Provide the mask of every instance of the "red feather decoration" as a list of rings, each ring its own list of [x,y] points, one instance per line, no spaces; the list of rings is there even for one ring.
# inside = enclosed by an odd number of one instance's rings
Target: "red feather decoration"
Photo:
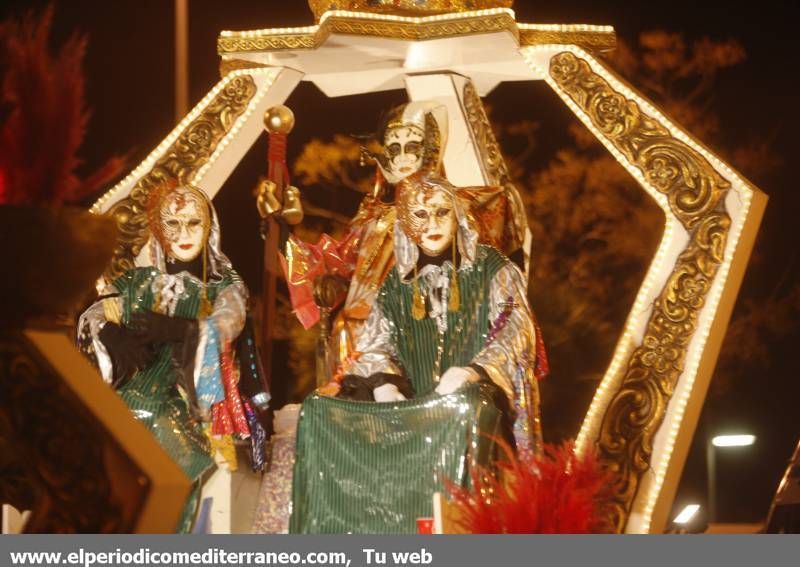
[[[582,534],[611,532],[607,490],[609,477],[593,454],[577,457],[571,443],[556,447],[547,445],[543,456],[519,458],[506,446],[507,459],[498,463],[499,472],[492,474],[483,469],[475,470],[471,476],[472,490],[450,484],[447,488],[459,526],[468,533],[492,534]]]
[[[50,5],[39,19],[30,14],[19,21],[10,20],[0,25],[0,63],[5,70],[0,93],[0,103],[3,109],[3,122],[0,132],[0,169],[4,174],[4,186],[0,204],[57,205],[77,202],[94,192],[119,174],[124,166],[124,158],[112,158],[85,181],[77,177],[75,170],[80,164],[77,153],[85,137],[88,115],[84,101],[84,81],[82,65],[87,43],[84,36],[72,35],[54,57],[50,52],[49,41],[54,11]]]

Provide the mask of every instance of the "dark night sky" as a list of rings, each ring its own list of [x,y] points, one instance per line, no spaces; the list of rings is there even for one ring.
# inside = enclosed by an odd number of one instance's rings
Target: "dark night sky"
[[[782,277],[797,280],[796,216],[800,210],[795,180],[790,178],[794,156],[798,154],[798,102],[796,70],[798,11],[792,2],[743,3],[678,0],[671,2],[601,2],[585,0],[516,1],[517,21],[536,23],[588,23],[613,25],[621,38],[633,41],[642,30],[657,29],[682,32],[689,38],[737,39],[747,50],[748,60],[718,78],[714,102],[724,124],[735,124],[729,135],[765,140],[784,163],[776,172],[762,178],[742,172],[771,196],[760,238],[769,241],[768,264],[747,274],[742,293],[770,287]],[[75,29],[88,34],[90,43],[86,60],[87,96],[93,114],[83,154],[87,167],[101,163],[111,153],[131,152],[133,166],[157,145],[173,126],[173,3],[168,0],[71,1],[56,3],[55,37],[59,40]],[[800,333],[796,331],[786,340],[771,346],[773,362],[767,372],[755,372],[746,383],[737,382],[735,390],[706,404],[677,499],[704,498],[703,438],[714,427],[739,426],[753,430],[760,438],[753,450],[721,456],[718,468],[719,509],[721,520],[755,521],[763,516],[800,430],[796,407],[799,394],[796,348]],[[198,101],[219,78],[215,40],[221,29],[248,29],[312,24],[312,16],[303,0],[190,0],[190,103]],[[402,92],[329,100],[312,86],[303,84],[289,101],[298,118],[291,142],[294,153],[310,137],[371,130],[381,110],[405,98]],[[266,143],[260,139],[215,200],[225,226],[245,227],[236,231],[225,230],[225,248],[252,287],[258,287],[257,217],[248,192],[262,168]],[[498,119],[552,120],[564,124],[573,119],[552,94],[536,85],[503,85],[488,97]],[[0,6],[0,17],[43,6],[48,2],[10,0]],[[789,262],[795,266],[787,272],[781,267]]]

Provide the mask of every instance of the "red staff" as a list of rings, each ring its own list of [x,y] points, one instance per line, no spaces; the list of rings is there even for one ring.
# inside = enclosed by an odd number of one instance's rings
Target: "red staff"
[[[289,171],[286,162],[287,138],[294,126],[295,120],[292,112],[287,106],[277,105],[267,110],[264,115],[264,125],[268,135],[268,174],[266,179],[262,179],[257,190],[257,208],[262,219],[261,234],[264,241],[264,264],[262,322],[262,363],[267,375],[271,379],[272,347],[273,328],[276,316],[276,285],[279,268],[278,252],[282,237],[281,232],[286,233],[286,224],[295,225],[302,221],[303,215],[298,189],[289,185],[290,181]]]

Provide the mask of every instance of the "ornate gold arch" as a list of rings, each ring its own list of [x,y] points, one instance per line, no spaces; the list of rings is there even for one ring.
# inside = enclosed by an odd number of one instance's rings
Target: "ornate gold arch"
[[[738,288],[766,202],[765,196],[745,183],[738,174],[680,129],[594,57],[575,45],[567,49],[555,45],[529,49],[523,52],[531,68],[545,80],[664,210],[667,220],[664,237],[634,305],[610,366],[594,398],[578,438],[578,450],[595,447],[604,463],[615,474],[613,522],[618,532],[661,530],[675,489]],[[728,198],[735,188],[737,199]],[[682,457],[671,459],[674,450]]]
[[[649,183],[668,198],[670,209],[690,235],[689,241],[674,267],[667,283],[655,303],[641,345],[632,352],[620,386],[612,398],[604,415],[597,444],[602,459],[615,475],[614,494],[614,523],[619,531],[623,531],[642,477],[650,465],[654,437],[664,419],[665,411],[679,377],[684,370],[689,342],[697,328],[698,313],[705,304],[713,280],[722,262],[731,221],[722,201],[731,185],[702,155],[675,137],[654,118],[644,113],[636,102],[617,92],[582,59],[567,51],[552,58],[549,71],[552,78],[591,119],[592,123],[621,153],[628,161],[640,170]]]

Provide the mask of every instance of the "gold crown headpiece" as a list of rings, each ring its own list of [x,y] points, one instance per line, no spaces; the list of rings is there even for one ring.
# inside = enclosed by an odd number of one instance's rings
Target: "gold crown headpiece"
[[[337,10],[361,12],[382,13],[403,16],[420,16],[498,8],[510,8],[513,4],[513,0],[309,0],[309,5],[318,22],[324,13],[331,10]]]

